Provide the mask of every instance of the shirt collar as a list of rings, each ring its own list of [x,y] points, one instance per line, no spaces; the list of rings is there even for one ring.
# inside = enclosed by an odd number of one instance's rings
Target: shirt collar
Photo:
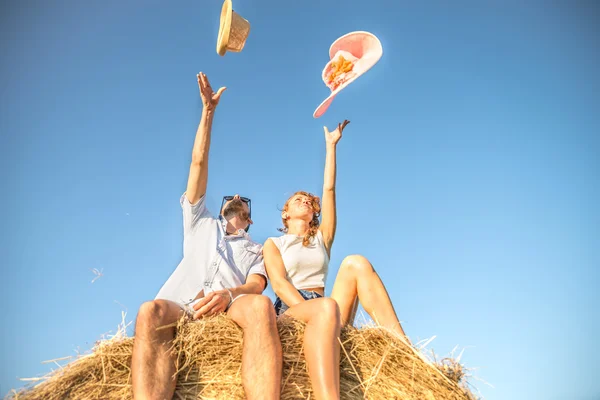
[[[229,240],[241,237],[250,240],[250,236],[249,235],[246,231],[242,229],[238,229],[237,234],[227,235],[227,227],[228,221],[221,215],[219,215],[220,225],[222,229],[223,237],[227,240]]]

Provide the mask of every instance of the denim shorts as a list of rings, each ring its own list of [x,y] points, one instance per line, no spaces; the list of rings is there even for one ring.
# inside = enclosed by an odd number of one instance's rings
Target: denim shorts
[[[298,290],[299,294],[306,300],[309,300],[324,297],[320,293],[313,291],[302,290]],[[276,315],[279,316],[290,308],[278,297],[277,297],[274,304]]]

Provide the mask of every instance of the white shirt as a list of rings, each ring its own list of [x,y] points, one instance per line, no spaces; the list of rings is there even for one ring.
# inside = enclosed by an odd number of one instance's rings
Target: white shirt
[[[251,240],[250,236],[243,230],[239,230],[236,235],[226,235],[227,221],[220,214],[217,219],[206,209],[206,196],[202,197],[195,205],[190,204],[185,193],[181,197],[180,202],[182,207],[184,231],[183,258],[173,273],[159,291],[155,299],[163,299],[173,301],[183,305],[191,302],[202,289],[205,295],[213,291],[240,286],[245,283],[249,275],[258,274],[267,278],[263,258],[261,245]]]
[[[302,289],[324,287],[328,271],[329,257],[326,250],[322,234],[319,229],[308,246],[303,246],[303,236],[288,234],[278,237],[272,237],[270,238],[278,248],[281,254],[287,274],[286,279],[297,289]]]

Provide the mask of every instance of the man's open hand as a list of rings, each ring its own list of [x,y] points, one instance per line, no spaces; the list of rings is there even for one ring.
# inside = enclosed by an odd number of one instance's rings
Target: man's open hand
[[[219,290],[210,293],[198,301],[193,307],[195,311],[193,319],[197,319],[218,314],[224,312],[229,304],[231,299],[229,292],[226,290]]]
[[[204,73],[200,72],[197,76],[200,93],[202,100],[203,104],[206,109],[211,111],[215,109],[219,102],[221,94],[226,90],[226,87],[222,87],[215,93],[212,88],[209,82],[207,77]]]

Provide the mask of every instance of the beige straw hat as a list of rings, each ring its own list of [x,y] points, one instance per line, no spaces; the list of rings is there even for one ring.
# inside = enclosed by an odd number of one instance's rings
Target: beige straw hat
[[[225,0],[222,7],[220,19],[220,25],[217,42],[217,53],[223,57],[227,51],[232,52],[240,52],[244,46],[250,30],[250,25],[248,21],[232,10],[232,4],[231,0]]]

